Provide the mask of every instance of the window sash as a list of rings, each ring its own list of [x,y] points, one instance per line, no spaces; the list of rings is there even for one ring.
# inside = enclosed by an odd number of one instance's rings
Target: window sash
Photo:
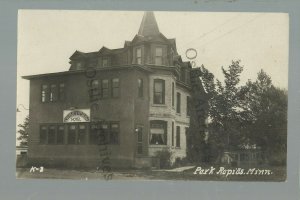
[[[46,144],[47,142],[47,135],[48,129],[47,131],[47,126],[43,125],[41,126],[40,127],[40,139],[39,137],[40,141],[40,144]]]
[[[155,51],[155,55],[158,56],[160,56],[160,58],[163,54],[163,48],[161,47],[156,47]]]
[[[155,64],[158,65],[162,65],[163,63],[163,48],[161,47],[156,47],[155,50]]]
[[[50,102],[56,102],[58,99],[58,89],[56,84],[51,84],[50,89]]]
[[[165,84],[164,80],[155,79],[154,82],[154,92],[153,96],[154,104],[164,104],[165,102]]]
[[[160,56],[156,56],[155,59],[155,65],[162,65],[163,64],[162,57]]]
[[[142,62],[142,49],[141,48],[137,48],[136,51],[136,64],[141,64]]]
[[[172,146],[174,146],[174,122],[172,122]]]
[[[47,102],[48,101],[49,91],[48,85],[43,84],[42,86],[41,99],[42,102]]]
[[[52,125],[48,127],[48,144],[55,144],[56,142],[56,127]]]
[[[154,120],[156,121],[150,121],[150,144],[153,145],[166,145],[167,143],[167,125],[166,121],[160,121]]]
[[[62,83],[60,84],[59,85],[59,100],[61,101],[65,100],[65,85],[66,84]]]
[[[187,96],[187,105],[186,103],[187,110],[187,114],[186,112],[187,116],[190,116],[190,113],[191,109],[190,111],[191,107],[190,102],[190,98],[191,97]]]
[[[68,144],[76,144],[76,125],[69,125],[68,130]]]
[[[175,100],[174,102],[175,98],[175,85],[173,81],[172,84],[172,107],[174,107],[174,104]]]
[[[120,83],[119,78],[115,78],[113,79],[112,80],[112,97],[119,97],[119,87]]]
[[[78,135],[77,140],[77,144],[85,144],[86,142],[86,134],[87,130],[86,129],[86,125],[80,124],[79,123]]]
[[[143,79],[138,79],[138,97],[143,97]]]
[[[65,84],[63,83],[59,83],[61,84],[52,84],[48,85],[46,84],[42,84],[41,89],[41,100],[43,103],[48,102],[55,102],[59,100],[60,101],[64,101],[65,99]]]
[[[180,126],[177,126],[176,129],[176,147],[180,147]]]
[[[137,153],[139,154],[143,154],[143,148],[142,144],[138,144],[137,147]]]
[[[119,144],[119,134],[120,130],[119,127],[119,123],[111,123],[110,130],[110,137],[109,135],[110,139],[108,140],[110,140],[110,144]]]
[[[102,65],[103,67],[107,67],[108,65],[108,60],[109,59],[106,58],[102,59]]]
[[[137,140],[138,142],[142,142],[143,140],[143,128],[141,127],[136,128],[138,129],[137,134]]]
[[[57,132],[57,136],[56,143],[59,144],[64,144],[64,131],[65,129],[63,125],[59,125],[61,126],[58,126]]]
[[[102,79],[102,86],[101,84],[102,88],[102,92],[101,90],[102,94],[102,97],[105,98],[109,97],[109,83],[108,79],[104,79],[103,81]]]
[[[99,140],[98,142],[98,133],[100,132],[98,124],[97,125],[93,124],[90,124],[90,128],[89,139],[89,144],[98,144]]]
[[[181,112],[181,94],[179,93],[177,93],[177,105],[176,112],[179,113]]]

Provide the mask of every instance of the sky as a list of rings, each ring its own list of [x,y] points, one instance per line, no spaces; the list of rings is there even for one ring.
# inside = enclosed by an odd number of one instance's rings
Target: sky
[[[223,80],[221,67],[228,67],[232,60],[241,60],[241,64],[244,68],[241,77],[241,84],[245,83],[248,79],[255,80],[258,72],[262,69],[270,75],[275,86],[288,89],[288,62],[289,18],[287,13],[245,13],[233,12],[229,13],[215,12],[154,12],[160,32],[168,38],[175,38],[178,52],[184,61],[188,61],[185,54],[187,49],[192,48],[197,51],[197,56],[194,60],[197,66],[203,65],[214,74],[216,78]],[[125,40],[131,41],[137,33],[143,16],[144,11],[115,11],[51,10],[19,10],[18,17],[17,97],[17,105],[22,104],[25,108],[29,108],[29,81],[21,78],[20,76],[65,71],[70,68],[69,58],[76,50],[84,52],[99,51],[103,45],[109,48],[122,48]],[[21,123],[28,114],[27,110],[19,106],[21,112],[17,112],[17,124]]]

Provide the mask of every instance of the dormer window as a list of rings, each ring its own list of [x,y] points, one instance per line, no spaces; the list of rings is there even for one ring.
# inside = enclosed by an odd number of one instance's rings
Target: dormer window
[[[155,65],[162,65],[163,63],[163,56],[162,58],[163,54],[163,50],[162,47],[156,47],[155,50]]]
[[[142,49],[141,48],[137,48],[136,51],[136,64],[142,64]]]
[[[83,64],[81,63],[83,62],[77,62],[76,65],[76,70],[78,70],[82,69]]]
[[[107,67],[108,65],[108,58],[103,58],[102,61],[102,65],[103,67]]]

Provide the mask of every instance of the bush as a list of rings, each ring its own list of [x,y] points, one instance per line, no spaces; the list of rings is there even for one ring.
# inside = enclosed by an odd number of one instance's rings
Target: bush
[[[172,152],[171,152],[168,150],[164,150],[156,152],[156,157],[159,158],[160,164],[160,168],[162,169],[166,169],[171,168],[171,160]]]
[[[186,166],[191,163],[189,161],[187,158],[188,157],[179,158],[181,157],[176,157],[175,161],[173,165],[173,167],[179,167]]]

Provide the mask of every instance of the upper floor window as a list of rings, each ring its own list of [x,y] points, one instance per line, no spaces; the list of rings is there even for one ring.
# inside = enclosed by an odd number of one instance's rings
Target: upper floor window
[[[59,85],[59,100],[61,101],[65,100],[65,85],[66,84],[62,83],[60,84]]]
[[[166,121],[156,120],[152,120],[154,121],[150,121],[150,144],[159,145],[166,145],[167,143],[167,123]]]
[[[55,84],[51,84],[50,89],[50,102],[54,102],[57,101],[58,97],[58,92],[57,85]]]
[[[187,114],[186,112],[187,116],[190,116],[191,107],[190,109],[191,105],[190,106],[191,102],[189,101],[191,101],[189,96],[187,96],[186,106],[187,108]]]
[[[138,79],[138,97],[143,97],[143,79]]]
[[[101,83],[102,89],[101,94],[102,92],[102,97],[105,98],[109,97],[109,83],[108,79],[104,79],[103,81],[102,79],[102,85]]]
[[[164,104],[165,102],[165,81],[160,79],[155,79],[154,82],[154,95],[153,100],[154,98],[154,104]]]
[[[155,50],[155,65],[162,65],[163,63],[163,51],[162,47],[156,47]]]
[[[174,103],[175,99],[174,100],[175,96],[174,98],[175,94],[175,85],[173,81],[172,84],[172,107],[174,107]]]
[[[178,91],[177,94],[177,105],[176,112],[179,113],[181,112],[181,95]]]
[[[99,82],[99,80],[95,79],[88,81],[88,84],[89,90],[88,90],[90,101],[97,101],[100,97],[101,99],[101,89],[99,85],[100,85]]]
[[[108,58],[103,58],[102,61],[102,65],[103,67],[107,67],[108,65]]]
[[[112,97],[119,97],[119,84],[120,86],[119,82],[119,78],[113,78],[112,81]]]
[[[59,101],[57,100],[64,101],[65,99],[65,84],[63,83],[59,84],[52,84],[48,85],[46,84],[42,84],[41,91],[41,100],[43,103],[48,102],[54,102]]]
[[[82,69],[83,65],[83,63],[81,62],[77,62],[75,66],[76,66],[76,70],[78,70]]]
[[[136,51],[136,64],[142,64],[142,49],[141,48],[137,48]]]
[[[42,85],[41,98],[42,102],[46,102],[48,98],[49,94],[49,92],[48,85],[43,85],[45,84]]]

